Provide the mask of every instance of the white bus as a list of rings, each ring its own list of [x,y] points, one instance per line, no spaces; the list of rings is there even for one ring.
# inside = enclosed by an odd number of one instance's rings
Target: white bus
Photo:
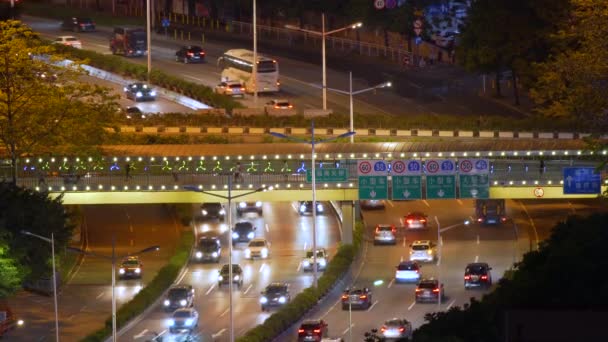
[[[221,81],[242,81],[247,93],[254,93],[254,84],[252,75],[253,61],[253,51],[242,49],[233,49],[225,52],[222,56],[218,58],[218,66],[222,69],[221,74]],[[279,67],[276,60],[257,54],[257,72],[257,92],[278,92],[280,84],[279,79]]]

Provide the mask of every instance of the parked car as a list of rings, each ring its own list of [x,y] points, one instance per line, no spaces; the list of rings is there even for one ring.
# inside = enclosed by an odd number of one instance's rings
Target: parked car
[[[75,32],[92,32],[96,31],[96,25],[94,21],[90,18],[82,17],[70,17],[66,18],[62,21],[61,28],[63,30],[67,30]]]
[[[82,49],[82,45],[81,41],[77,38],[73,36],[60,36],[55,38],[54,43],[63,45],[70,46],[77,49]]]
[[[185,64],[192,63],[204,63],[206,54],[200,46],[192,45],[187,46],[183,46],[175,52],[176,61],[180,61]]]

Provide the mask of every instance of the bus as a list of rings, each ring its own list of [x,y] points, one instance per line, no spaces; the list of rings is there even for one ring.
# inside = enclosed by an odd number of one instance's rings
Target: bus
[[[253,51],[242,49],[233,49],[225,52],[222,56],[218,58],[218,66],[222,69],[221,74],[222,81],[240,81],[244,85],[246,93],[254,93],[254,84],[252,75],[253,61]],[[257,57],[257,92],[278,92],[280,87],[279,76],[279,66],[276,60],[258,54]]]

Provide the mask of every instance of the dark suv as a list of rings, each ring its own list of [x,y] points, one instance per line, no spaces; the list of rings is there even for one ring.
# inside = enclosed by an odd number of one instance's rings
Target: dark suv
[[[193,307],[194,303],[194,288],[190,285],[182,285],[178,286],[174,286],[170,288],[164,301],[163,302],[163,306],[165,311],[173,311],[177,309],[182,308]]]
[[[64,19],[61,25],[61,30],[67,30],[75,32],[92,32],[96,30],[96,25],[94,21],[90,18],[76,17],[71,17]]]
[[[232,240],[233,246],[240,242],[247,243],[255,237],[255,233],[256,227],[253,226],[251,222],[237,222],[233,229],[232,236]]]
[[[366,287],[361,288],[359,287],[352,287],[344,291],[342,297],[341,296],[342,308],[344,310],[348,310],[353,308],[368,309],[372,304],[372,295],[370,290]]]
[[[232,268],[233,278],[233,282],[240,288],[243,284],[243,272],[241,268],[238,264],[233,264]],[[225,264],[219,272],[218,279],[218,287],[221,287],[222,285],[229,284],[229,264]]]
[[[193,259],[198,262],[209,261],[219,263],[221,256],[221,245],[220,241],[217,237],[213,237],[203,236],[199,240],[194,250],[193,255]]]
[[[290,300],[289,285],[286,283],[270,283],[261,293],[260,302],[261,306],[261,310],[264,311],[273,306],[282,306],[289,302]]]
[[[222,204],[218,203],[203,203],[201,206],[201,213],[203,217],[203,218],[208,219],[216,218],[222,220],[224,219],[226,212]]]
[[[176,57],[176,61],[180,61],[186,64],[191,63],[205,63],[205,53],[200,46],[191,45],[189,46],[183,46],[175,52]]]
[[[471,263],[466,266],[465,270],[464,279],[464,286],[466,290],[472,287],[483,287],[487,288],[491,287],[492,283],[492,277],[490,271],[492,268],[486,263]]]
[[[415,302],[439,302],[439,300],[444,298],[443,284],[439,284],[438,280],[434,279],[422,279],[419,283],[415,290]]]
[[[319,342],[323,340],[328,334],[328,325],[325,321],[321,320],[307,320],[303,322],[298,330],[298,342],[311,341]]]

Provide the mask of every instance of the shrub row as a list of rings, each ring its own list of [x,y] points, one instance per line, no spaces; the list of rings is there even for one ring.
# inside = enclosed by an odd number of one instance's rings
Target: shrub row
[[[151,282],[146,285],[135,297],[118,309],[117,314],[117,329],[121,328],[130,320],[141,314],[147,308],[153,304],[157,299],[168,287],[172,285],[183,266],[188,260],[191,248],[194,242],[194,236],[192,231],[182,232],[180,240],[174,254],[170,259],[168,264],[161,268]],[[112,321],[111,316],[105,322],[105,326],[82,339],[81,342],[99,342],[103,341],[111,334],[112,328]]]
[[[321,300],[345,274],[349,269],[360,246],[362,240],[363,226],[362,222],[357,222],[354,232],[354,243],[340,246],[337,253],[329,263],[326,270],[319,279],[317,288],[310,287],[301,292],[290,302],[266,319],[263,324],[257,326],[249,331],[243,336],[238,338],[236,342],[268,342],[274,339],[297,322]]]

